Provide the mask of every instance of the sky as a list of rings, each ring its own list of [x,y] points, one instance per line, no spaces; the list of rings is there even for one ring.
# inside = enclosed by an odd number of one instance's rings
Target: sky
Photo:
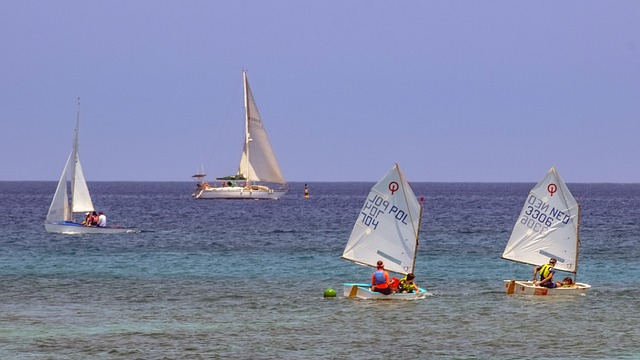
[[[201,168],[212,178],[237,172],[244,136],[242,69],[247,69],[249,82],[285,179],[292,182],[349,181],[379,181],[397,162],[410,182],[538,182],[553,165],[567,183],[640,183],[640,3],[636,1],[416,1],[341,0],[317,1],[112,0],[108,1],[64,0],[2,0],[0,4],[0,181],[57,181],[70,152],[80,97],[80,156],[87,181],[188,181]]]

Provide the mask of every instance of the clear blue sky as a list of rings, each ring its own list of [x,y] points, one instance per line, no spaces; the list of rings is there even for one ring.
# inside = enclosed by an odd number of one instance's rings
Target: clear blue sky
[[[76,98],[81,97],[80,153],[87,181],[188,181],[201,165],[210,176],[233,174],[238,166],[243,138],[241,69],[247,68],[252,89],[286,180],[291,181],[378,181],[397,161],[410,181],[537,182],[554,164],[566,182],[640,182],[640,1],[216,1],[161,1],[153,0],[77,1],[3,0],[0,4],[0,180],[58,180],[70,149],[76,114]]]

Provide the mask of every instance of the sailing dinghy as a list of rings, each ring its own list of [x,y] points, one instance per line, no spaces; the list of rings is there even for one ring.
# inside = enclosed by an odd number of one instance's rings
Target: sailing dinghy
[[[409,184],[396,163],[392,170],[371,189],[353,228],[349,239],[341,257],[361,265],[368,266],[375,268],[378,260],[383,260],[387,271],[405,275],[414,271],[418,245],[418,240],[422,211],[422,207],[416,198]],[[343,283],[343,292],[345,297],[355,297],[365,299],[386,299],[411,300],[426,297],[426,289],[422,288],[416,293],[395,293],[387,295],[371,291],[370,284],[354,283]]]
[[[533,281],[521,280],[504,280],[505,289],[507,294],[539,295],[577,295],[586,294],[591,285],[576,282],[578,262],[580,207],[553,166],[545,177],[530,191],[519,217],[514,227],[510,238],[502,255],[502,259],[538,266],[547,263],[551,257],[557,259],[555,270],[574,274],[573,286],[567,287],[548,288],[534,285]],[[559,281],[557,273],[552,281]]]
[[[216,182],[213,186],[204,180],[205,174],[200,173],[193,176],[196,183],[196,189],[192,196],[197,199],[278,199],[287,192],[288,188],[277,161],[249,85],[246,72],[243,70],[245,113],[245,132],[243,150],[239,168],[236,175],[216,178]]]
[[[78,134],[80,121],[79,110],[80,105],[78,101],[78,106],[77,119],[72,149],[63,171],[45,221],[45,228],[48,233],[77,234],[102,233],[110,234],[119,233],[140,232],[140,230],[114,226],[96,227],[98,226],[86,226],[78,222],[74,221],[74,213],[94,212],[94,208],[91,198],[83,173],[79,157],[78,148]]]

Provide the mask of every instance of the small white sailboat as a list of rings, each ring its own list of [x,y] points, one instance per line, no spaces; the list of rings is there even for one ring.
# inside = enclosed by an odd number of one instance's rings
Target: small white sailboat
[[[59,181],[45,221],[45,228],[48,233],[79,234],[98,233],[117,233],[140,232],[140,230],[114,226],[96,227],[98,226],[86,226],[80,223],[74,221],[73,213],[78,213],[93,212],[94,208],[91,198],[83,173],[78,152],[78,134],[80,121],[79,110],[80,105],[78,101],[78,109],[76,126],[72,149]]]
[[[578,259],[580,206],[553,166],[545,177],[530,191],[501,258],[527,264],[537,266],[545,264],[553,257],[557,260],[554,270],[574,274],[573,286],[550,288],[534,285],[533,281],[521,280],[504,280],[506,294],[543,295],[575,295],[586,294],[591,285],[575,282],[578,268]],[[559,281],[554,276],[553,281]]]
[[[205,174],[200,173],[193,176],[196,181],[196,189],[192,196],[197,199],[278,199],[287,192],[288,188],[277,161],[249,85],[246,72],[243,70],[245,113],[245,136],[241,161],[236,175],[217,178],[213,186],[204,180]],[[269,187],[274,185],[278,187]]]
[[[377,261],[382,260],[385,265],[385,270],[404,275],[414,272],[422,213],[422,206],[416,198],[409,184],[400,170],[397,163],[392,170],[371,189],[356,221],[343,253],[341,257],[362,265],[376,267]],[[421,287],[417,293],[395,293],[387,295],[371,291],[370,284],[354,283],[344,283],[343,288],[344,297],[355,297],[365,299],[388,299],[411,300],[426,297],[426,289]]]

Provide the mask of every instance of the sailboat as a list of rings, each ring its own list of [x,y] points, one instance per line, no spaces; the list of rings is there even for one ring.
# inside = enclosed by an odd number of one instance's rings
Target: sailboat
[[[569,287],[548,288],[534,285],[533,281],[525,280],[504,280],[505,289],[507,294],[541,295],[575,295],[586,294],[591,286],[584,283],[577,283],[579,234],[580,212],[581,208],[553,166],[546,175],[530,192],[527,198],[501,258],[535,266],[546,264],[552,257],[557,260],[555,267],[556,272],[553,281],[557,281],[558,271],[574,273],[573,285]]]
[[[404,275],[414,272],[418,245],[418,239],[422,214],[422,208],[397,163],[391,171],[377,183],[371,189],[355,223],[348,241],[341,257],[361,265],[368,266],[375,268],[378,260],[382,260],[387,271]],[[343,293],[345,297],[355,297],[365,299],[386,299],[413,300],[426,296],[426,289],[420,287],[419,292],[407,293],[395,293],[387,295],[371,291],[370,284],[354,283],[343,283]]]
[[[78,146],[78,136],[80,121],[80,104],[78,101],[78,108],[76,125],[72,148],[58,184],[45,221],[45,228],[48,233],[77,234],[100,233],[106,233],[110,234],[117,233],[140,232],[140,230],[114,226],[96,227],[98,226],[86,226],[80,223],[74,221],[74,213],[94,212],[94,208],[82,169],[79,157]]]
[[[196,183],[196,189],[192,196],[197,199],[278,199],[288,191],[288,187],[284,179],[271,145],[248,82],[246,70],[243,70],[245,120],[245,132],[243,149],[240,164],[236,175],[221,177],[217,178],[213,186],[204,180],[206,174],[200,173],[193,176]],[[276,188],[270,187],[269,184],[278,186]]]

